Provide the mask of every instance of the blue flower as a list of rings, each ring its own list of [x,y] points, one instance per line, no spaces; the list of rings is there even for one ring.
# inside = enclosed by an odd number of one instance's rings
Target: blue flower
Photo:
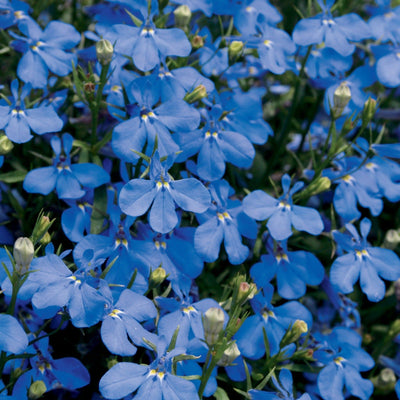
[[[51,140],[51,145],[55,154],[53,162],[53,166],[35,169],[29,172],[26,176],[23,185],[24,189],[30,193],[39,193],[45,195],[49,194],[54,189],[56,189],[59,199],[77,199],[83,197],[86,192],[81,187],[94,188],[106,183],[110,180],[109,174],[101,167],[97,165],[89,163],[71,164],[70,153],[73,143],[73,137],[68,134],[64,134],[62,138],[63,147],[61,144],[61,139],[55,136]],[[64,152],[62,153],[62,146]]]
[[[12,96],[10,106],[0,106],[0,129],[4,129],[7,136],[11,141],[18,143],[23,143],[29,141],[32,137],[31,130],[40,135],[46,133],[61,131],[64,122],[58,116],[54,109],[51,105],[39,105],[38,107],[26,109],[24,99],[29,95],[31,88],[30,84],[25,85],[19,96],[18,89],[19,85],[17,80],[13,80],[11,84],[11,90]]]
[[[151,342],[155,341],[156,336],[150,333],[142,327],[139,322],[157,317],[157,311],[152,301],[126,288],[119,297],[118,301],[114,304],[111,303],[107,305],[107,313],[104,318],[100,330],[102,341],[111,353],[123,356],[130,356],[135,354],[137,349],[132,343],[138,345],[148,347],[143,340],[144,338]]]
[[[76,56],[66,51],[71,49],[79,43],[81,39],[79,32],[71,25],[58,21],[53,21],[48,24],[44,32],[36,22],[29,18],[20,20],[18,27],[25,37],[12,34],[17,40],[10,43],[14,48],[24,54],[19,62],[17,70],[17,74],[20,79],[26,83],[30,83],[35,88],[43,88],[47,85],[47,81],[49,70],[59,76],[64,76],[68,74],[72,71],[72,62],[76,63]]]
[[[366,294],[369,300],[376,302],[381,300],[385,294],[385,284],[381,278],[393,281],[400,278],[400,259],[394,252],[388,249],[370,246],[367,242],[367,236],[371,227],[371,221],[364,217],[360,224],[361,238],[353,225],[349,224],[346,225],[347,230],[351,233],[351,237],[334,231],[334,238],[347,254],[338,257],[331,266],[330,277],[332,283],[337,289],[346,294],[352,292],[355,283],[360,277],[360,283],[362,291]]]
[[[0,29],[6,29],[15,24],[21,19],[25,18],[29,18],[28,13],[30,10],[30,6],[22,1],[18,0],[0,0]]]
[[[279,374],[279,382],[274,376],[272,378],[274,385],[279,391],[276,393],[261,391],[253,389],[248,392],[251,400],[295,400],[293,392],[293,378],[291,373],[288,369],[282,368]],[[310,396],[306,393],[297,398],[299,400],[311,400]]]
[[[229,200],[231,189],[227,181],[223,180],[214,182],[209,186],[212,197],[214,203],[206,213],[197,216],[201,224],[196,230],[195,237],[195,248],[197,252],[206,262],[214,262],[218,257],[222,241],[224,241],[225,249],[228,256],[229,262],[235,265],[241,263],[248,257],[249,251],[248,247],[242,244],[241,235],[253,239],[257,237],[257,227],[255,221],[243,213],[241,202]]]
[[[170,131],[182,131],[196,129],[200,122],[200,114],[195,108],[190,106],[184,101],[180,99],[172,98],[167,101],[156,106],[160,102],[161,88],[158,82],[158,76],[151,75],[151,76],[141,77],[134,80],[127,91],[130,102],[131,118],[117,125],[113,131],[112,142],[112,147],[116,155],[122,160],[135,163],[139,158],[132,150],[142,152],[147,142],[147,153],[150,155],[154,148],[156,138],[157,136],[158,150],[161,157],[177,152],[179,148],[172,138]]]
[[[337,327],[328,335],[315,334],[315,338],[323,345],[314,352],[314,358],[326,365],[320,372],[318,376],[318,387],[320,394],[324,400],[342,400],[345,398],[343,392],[344,385],[350,394],[364,400],[369,399],[373,391],[373,386],[372,382],[361,377],[360,372],[370,370],[374,365],[374,361],[370,355],[361,348],[361,337],[355,332],[349,329],[342,327]]]
[[[99,385],[100,391],[103,396],[108,399],[119,399],[132,393],[137,391],[135,396],[137,399],[147,398],[156,399],[199,400],[196,387],[193,382],[174,375],[171,371],[174,357],[185,354],[185,347],[177,347],[171,351],[167,350],[168,344],[165,337],[160,337],[157,344],[157,357],[150,365],[136,364],[128,362],[121,362],[113,366],[101,379]]]
[[[90,378],[89,373],[85,367],[78,359],[71,357],[67,357],[54,360],[50,354],[49,349],[49,342],[48,337],[43,337],[28,347],[28,352],[36,354],[29,358],[31,369],[20,376],[15,384],[13,391],[13,396],[20,400],[28,399],[27,393],[33,381],[43,381],[47,392],[61,387],[71,390],[83,387],[89,384]]]
[[[298,22],[293,31],[293,40],[298,44],[304,46],[308,46],[312,44],[319,44],[324,43],[326,47],[332,48],[343,56],[347,56],[353,53],[355,49],[355,45],[348,42],[353,41],[358,42],[371,36],[370,30],[367,24],[357,14],[353,13],[335,18],[331,14],[330,10],[336,0],[326,0],[326,6],[322,0],[317,1],[323,11],[323,13],[311,18],[302,19]]]
[[[260,256],[262,261],[252,266],[250,273],[254,281],[258,287],[265,287],[273,278],[276,274],[279,295],[286,299],[293,299],[298,298],[304,295],[306,291],[306,284],[312,285],[316,285],[320,284],[324,276],[324,269],[322,265],[315,255],[309,252],[303,251],[297,251],[293,252],[287,251],[287,243],[285,241],[277,244],[276,249],[269,254]]]
[[[293,205],[292,195],[298,191],[304,186],[304,182],[296,182],[292,189],[289,190],[291,181],[289,176],[286,173],[282,178],[283,195],[277,199],[270,196],[263,191],[257,190],[246,196],[243,201],[243,208],[245,213],[256,220],[264,220],[268,218],[267,227],[272,237],[276,240],[283,240],[292,235],[292,226],[299,231],[305,231],[316,236],[323,231],[324,225],[318,211],[312,208]]]
[[[173,229],[178,223],[178,217],[175,210],[175,204],[184,210],[199,213],[206,211],[211,204],[210,196],[207,190],[200,181],[193,178],[188,178],[174,181],[167,172],[171,165],[171,160],[162,165],[157,151],[151,160],[150,165],[150,179],[133,179],[120,190],[119,203],[122,211],[131,216],[139,216],[144,214],[151,207],[149,215],[149,223],[153,230],[162,233],[167,233]]]

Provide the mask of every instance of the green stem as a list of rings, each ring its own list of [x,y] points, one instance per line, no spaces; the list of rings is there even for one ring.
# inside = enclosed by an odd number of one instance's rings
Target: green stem
[[[92,118],[92,146],[97,142],[97,131],[99,116],[99,112],[101,108],[101,101],[104,87],[107,81],[107,76],[110,64],[106,64],[108,65],[103,65],[101,71],[99,84],[97,89],[95,101],[92,104],[91,110]]]
[[[206,370],[202,375],[201,382],[198,393],[200,398],[201,400],[207,383],[209,379],[211,376],[213,370],[217,364],[217,361],[215,357],[212,357],[210,363],[206,369]],[[205,365],[206,367],[211,354],[210,349],[207,355],[207,359]]]

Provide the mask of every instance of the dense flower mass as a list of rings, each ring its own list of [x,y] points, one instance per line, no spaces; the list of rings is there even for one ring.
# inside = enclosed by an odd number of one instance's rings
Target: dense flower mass
[[[227,0],[104,0],[53,2],[0,0],[0,246],[0,400],[65,399],[195,400],[199,399],[305,400],[376,399],[400,397],[400,212],[400,95],[400,7],[389,0],[350,2],[331,0]]]

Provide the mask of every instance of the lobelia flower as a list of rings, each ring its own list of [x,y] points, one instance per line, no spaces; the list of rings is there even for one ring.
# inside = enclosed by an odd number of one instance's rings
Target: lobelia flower
[[[19,87],[18,80],[12,80],[10,89],[12,94],[11,103],[9,106],[0,105],[0,129],[4,129],[7,136],[10,140],[16,143],[24,143],[28,141],[32,138],[31,131],[41,135],[41,134],[60,131],[63,126],[63,121],[57,114],[52,106],[42,104],[35,108],[26,109],[24,100],[29,94],[31,90],[31,85],[27,84],[22,88],[20,96],[18,92]]]
[[[315,359],[321,363],[325,364],[325,367],[319,372],[317,384],[321,397],[325,400],[342,400],[345,398],[343,392],[344,385],[350,394],[364,400],[369,399],[373,391],[373,386],[372,382],[361,377],[360,372],[370,370],[374,365],[374,361],[370,355],[361,348],[361,336],[356,332],[344,327],[335,327],[329,335],[322,335],[316,332],[315,338],[322,346],[314,351],[313,355]]]
[[[335,240],[347,254],[338,257],[331,266],[330,279],[334,287],[346,294],[352,292],[355,283],[360,278],[361,289],[367,296],[370,301],[376,302],[381,300],[385,294],[385,284],[381,278],[393,281],[400,278],[400,258],[391,250],[377,247],[373,247],[367,243],[367,236],[371,227],[371,221],[365,217],[360,224],[361,238],[352,224],[346,224],[346,228],[350,232],[351,236],[335,231],[333,233]]]
[[[135,354],[137,349],[134,345],[149,347],[143,340],[143,338],[151,342],[155,342],[156,336],[148,332],[139,322],[157,317],[157,311],[152,301],[147,298],[128,289],[125,289],[114,304],[111,301],[107,306],[108,311],[103,319],[100,332],[102,340],[105,345],[110,352],[122,356],[131,356]]]
[[[67,357],[54,360],[49,351],[49,341],[48,337],[44,337],[35,342],[28,347],[28,352],[36,354],[28,359],[31,368],[20,376],[14,386],[12,394],[19,400],[28,400],[28,392],[32,382],[38,381],[42,381],[45,386],[46,392],[62,387],[69,390],[77,389],[87,385],[90,381],[90,376],[85,366],[77,359],[72,357]]]
[[[251,267],[250,274],[257,286],[258,287],[265,287],[273,278],[276,274],[278,291],[280,296],[286,299],[295,299],[303,296],[306,292],[306,284],[312,285],[316,285],[320,284],[324,276],[324,268],[315,255],[309,252],[303,251],[298,251],[292,252],[287,250],[287,241],[277,243],[275,251],[271,249],[270,254],[261,256],[261,262],[257,263]],[[267,248],[273,247],[267,244]]]
[[[143,22],[141,27],[132,26],[125,24],[117,24],[113,25],[109,40],[115,43],[115,51],[132,58],[135,65],[138,69],[144,72],[149,71],[159,65],[168,56],[174,56],[185,57],[189,55],[191,51],[191,45],[183,30],[177,28],[161,29],[156,27],[152,20],[155,13],[154,8],[150,15],[147,14],[147,2],[141,2],[145,4],[146,9],[141,12],[141,19]]]
[[[233,195],[233,190],[226,180],[213,182],[209,187],[210,191],[213,200],[213,204],[206,213],[196,216],[201,224],[196,230],[194,240],[196,252],[207,262],[214,262],[218,257],[222,241],[224,241],[225,249],[228,256],[229,262],[235,265],[243,262],[247,257],[249,253],[248,247],[242,244],[241,235],[251,239],[255,239],[257,235],[257,226],[254,220],[243,213],[241,202],[238,200],[230,200],[229,196]]]
[[[59,76],[64,76],[68,74],[72,71],[72,63],[76,63],[76,58],[74,54],[66,52],[79,43],[81,39],[79,32],[71,25],[58,21],[51,21],[43,31],[35,21],[29,18],[26,18],[19,21],[18,28],[25,36],[20,36],[10,32],[11,35],[17,39],[10,43],[12,47],[24,54],[20,60],[18,65],[17,72],[18,77],[26,83],[30,83],[33,88],[44,88],[47,84],[49,70]]]
[[[29,11],[31,11],[30,6],[22,1],[18,0],[0,0],[0,29],[6,29],[15,24],[21,19],[26,18],[30,18],[28,15]]]
[[[149,221],[151,228],[157,232],[163,233],[167,233],[173,229],[178,223],[178,217],[175,210],[176,205],[184,210],[199,213],[206,211],[211,204],[210,195],[208,191],[201,182],[193,178],[188,178],[174,181],[167,171],[172,165],[173,161],[170,156],[163,164],[160,160],[159,152],[156,151],[150,162],[150,169],[149,180],[141,179],[133,179],[126,184],[121,190],[119,197],[119,204],[123,212],[131,216],[139,216],[144,214],[151,207],[149,215]]]
[[[107,283],[103,280],[94,278],[90,275],[79,270],[74,273],[65,265],[61,258],[53,254],[49,254],[43,257],[35,258],[31,265],[34,270],[28,277],[27,282],[36,285],[36,290],[32,297],[32,303],[36,311],[44,318],[52,318],[61,308],[66,307],[71,318],[72,324],[76,327],[86,327],[94,325],[102,319],[104,314],[105,305],[109,303],[112,295]]]
[[[296,44],[303,46],[308,46],[314,44],[320,44],[324,42],[325,46],[333,49],[343,56],[347,56],[353,53],[355,49],[355,45],[348,42],[353,41],[358,42],[371,36],[370,30],[367,24],[357,14],[351,13],[334,19],[330,11],[335,1],[336,0],[317,0],[323,12],[314,17],[300,20],[296,25],[293,31],[293,39]]]
[[[131,118],[118,124],[114,129],[112,139],[112,147],[115,153],[121,160],[134,163],[138,160],[139,156],[135,154],[132,150],[142,152],[145,145],[147,142],[147,153],[151,155],[157,136],[158,150],[161,157],[174,153],[179,151],[179,147],[172,138],[170,131],[184,131],[198,128],[200,121],[200,113],[181,99],[172,98],[156,107],[160,100],[161,92],[161,88],[158,82],[158,76],[152,75],[144,77],[140,77],[134,80],[127,90],[127,94],[130,102]]]
[[[321,218],[318,212],[314,208],[293,205],[292,195],[298,191],[304,186],[304,182],[296,182],[290,190],[291,179],[286,173],[282,178],[283,195],[277,199],[270,196],[263,191],[257,190],[246,196],[243,201],[243,209],[246,214],[257,220],[264,220],[268,218],[267,227],[272,237],[276,240],[283,240],[292,235],[292,226],[299,231],[305,231],[314,235],[319,235],[323,230],[324,226]]]
[[[271,305],[273,290],[272,286],[265,290],[265,295],[258,293],[250,302],[256,315],[247,317],[235,336],[239,349],[243,356],[253,359],[260,359],[265,353],[264,335],[263,332],[265,330],[268,339],[270,356],[277,354],[280,349],[280,343],[289,327],[297,320],[305,321],[310,330],[312,323],[312,315],[303,305],[295,301],[291,301],[277,307]]]
[[[100,380],[99,387],[101,394],[107,399],[119,399],[132,393],[136,392],[133,398],[141,399],[145,398],[156,399],[199,400],[196,387],[194,383],[181,377],[177,376],[172,373],[172,366],[174,357],[185,354],[186,350],[184,347],[176,347],[172,350],[167,349],[169,344],[163,335],[157,341],[157,357],[150,365],[136,364],[128,362],[121,362],[113,366]]]
[[[279,374],[279,381],[274,377],[272,377],[273,385],[279,390],[276,393],[268,392],[252,389],[248,392],[250,396],[250,400],[295,400],[293,392],[293,378],[291,373],[288,369],[282,368]],[[311,400],[310,396],[306,393],[295,399],[302,400]]]
[[[188,132],[181,131],[175,134],[175,139],[179,145],[182,151],[177,157],[177,162],[181,162],[198,153],[197,160],[197,172],[200,178],[209,181],[215,181],[221,179],[225,172],[226,162],[229,162],[238,167],[245,168],[250,167],[255,155],[255,150],[249,139],[247,138],[244,130],[236,131],[237,128],[242,128],[235,124],[230,125],[223,120],[224,109],[221,104],[213,104],[208,101],[208,110],[203,109],[202,116],[205,123],[203,128]],[[207,102],[204,98],[202,102]]]
[[[101,167],[97,165],[89,163],[71,164],[70,154],[74,138],[68,133],[62,135],[62,140],[54,135],[50,142],[55,155],[53,162],[53,166],[39,168],[31,171],[26,175],[23,185],[24,189],[30,193],[39,193],[45,195],[49,194],[54,189],[56,189],[59,199],[77,199],[83,197],[87,191],[82,189],[82,186],[89,188],[95,188],[110,181],[110,175]]]

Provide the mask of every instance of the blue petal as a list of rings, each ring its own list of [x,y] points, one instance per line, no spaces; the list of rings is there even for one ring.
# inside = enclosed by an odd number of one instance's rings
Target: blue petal
[[[155,111],[155,113],[159,118],[161,122],[167,126],[169,130],[176,131],[191,131],[197,128],[200,122],[200,114],[197,109],[188,105],[185,101],[174,99],[161,104]]]
[[[217,141],[212,139],[204,141],[201,147],[199,152],[197,161],[198,165],[198,173],[201,178],[208,181],[214,181],[222,178],[225,172],[225,158],[221,150]]]
[[[156,195],[149,216],[149,223],[152,229],[158,232],[163,233],[167,233],[171,231],[178,223],[178,218],[175,209],[175,204],[171,195],[169,191],[160,189]]]
[[[56,189],[59,199],[77,199],[82,197],[85,195],[85,191],[81,189],[81,186],[79,182],[71,172],[71,171],[64,169],[59,172],[56,183]]]
[[[392,251],[388,249],[380,248],[370,248],[366,249],[370,256],[370,261],[373,266],[381,277],[387,280],[393,281],[400,278],[400,260],[398,256]]]
[[[29,49],[28,52],[23,55],[18,65],[17,72],[19,78],[23,81],[31,84],[33,88],[42,88],[46,86],[47,82],[48,70],[46,65],[40,56]]]
[[[57,360],[53,360],[52,364],[54,368],[52,368],[52,372],[64,388],[71,390],[80,388],[89,384],[90,380],[90,375],[86,368],[78,359],[70,357],[66,357]]]
[[[200,181],[194,178],[190,178],[170,182],[171,188],[170,194],[179,207],[186,211],[191,211],[197,213],[203,213],[209,208],[211,204],[211,200],[210,195],[208,191]]]
[[[131,356],[135,354],[137,350],[137,348],[131,344],[128,338],[126,330],[125,325],[122,320],[118,317],[107,316],[103,321],[101,328],[101,337],[104,344],[111,353],[116,354],[122,356]]]
[[[195,233],[194,242],[196,251],[205,261],[210,262],[215,261],[218,257],[221,243],[223,239],[224,230],[222,225],[215,216],[197,228]]]
[[[160,58],[158,50],[155,42],[153,37],[148,37],[145,35],[140,35],[137,40],[132,54],[133,61],[136,67],[140,70],[144,72],[149,71],[155,67],[160,64]]]
[[[76,56],[72,54],[63,51],[55,47],[39,46],[37,50],[38,55],[42,58],[45,63],[50,71],[57,75],[62,76],[69,74],[72,70],[72,63],[76,64]]]
[[[246,214],[252,218],[259,220],[264,220],[268,218],[276,211],[277,207],[277,200],[260,190],[256,190],[251,193],[244,198],[243,203],[243,209]]]
[[[124,186],[121,190],[119,197],[119,205],[124,213],[131,216],[138,216],[142,215],[147,211],[156,195],[157,191],[154,181],[150,181],[141,179],[133,179]]]
[[[272,237],[276,240],[283,240],[287,238],[292,235],[291,222],[291,211],[284,209],[274,208],[276,210],[268,220],[267,227]]]
[[[108,173],[101,167],[97,165],[89,163],[83,163],[79,164],[75,164],[71,165],[71,169],[73,173],[82,185],[89,188],[95,188],[110,181],[110,177]]]
[[[24,181],[23,186],[26,191],[30,193],[39,193],[45,195],[49,194],[56,186],[56,182],[58,175],[58,170],[54,167],[44,167],[42,168],[35,169],[27,173]]]
[[[342,292],[346,294],[352,292],[354,284],[358,280],[360,273],[361,268],[361,264],[359,260],[357,260],[354,254],[350,253],[337,258],[331,266],[330,277],[332,284]]]
[[[337,363],[332,362],[322,369],[318,376],[318,388],[321,395],[325,400],[343,400],[344,372],[343,367],[335,364]]]
[[[6,127],[5,128],[5,132],[8,138],[12,141],[16,143],[24,143],[30,140],[32,137],[28,123],[25,117],[25,115],[21,116],[18,114],[16,115],[12,115]]]
[[[125,362],[121,362],[112,367],[100,380],[99,387],[101,394],[108,399],[119,399],[135,391],[146,380],[146,376],[149,371],[149,367],[141,365]]]
[[[0,314],[0,350],[10,352],[16,354],[22,353],[26,349],[28,345],[28,337],[19,323],[15,318],[9,315],[4,314]]]
[[[238,133],[231,131],[224,131],[219,133],[220,139],[218,142],[219,146],[225,157],[225,160],[231,163],[236,166],[246,168],[251,166],[253,160],[255,155],[255,151],[253,146],[249,140],[244,136]]]
[[[51,21],[46,27],[44,31],[42,36],[42,40],[48,44],[65,50],[70,49],[80,43],[81,37],[80,33],[71,25],[63,22],[57,21]]]
[[[370,380],[362,378],[359,372],[351,364],[346,364],[344,370],[345,385],[349,392],[354,396],[359,398],[363,400],[368,400],[372,394],[374,390],[374,385]]]
[[[225,220],[223,225],[224,229],[224,243],[226,251],[228,255],[229,262],[234,265],[240,264],[247,258],[249,254],[249,250],[246,246],[242,244],[241,237],[238,231],[237,227],[233,222],[229,220]]]
[[[181,29],[175,28],[168,29],[157,29],[153,37],[157,47],[160,52],[163,56],[176,56],[185,57],[189,55],[191,51],[191,45],[185,33]]]
[[[362,290],[367,296],[369,300],[375,302],[379,301],[384,298],[385,292],[385,286],[384,282],[380,279],[373,263],[368,259],[363,262],[362,265],[360,275],[360,285]]]
[[[168,399],[179,400],[198,399],[197,390],[193,382],[190,381],[171,374],[166,374],[164,384],[162,388],[163,398]]]
[[[63,122],[61,118],[60,119],[52,106],[42,106],[37,108],[25,110],[26,118],[30,127],[34,132],[38,134],[42,134],[52,132],[59,132],[63,126]]]
[[[318,211],[312,208],[299,206],[292,206],[292,211],[290,216],[292,224],[297,230],[301,231],[305,231],[313,235],[319,235],[323,231],[324,225]]]
[[[323,42],[324,26],[322,23],[320,16],[316,18],[309,18],[300,20],[296,25],[293,31],[293,39],[295,43],[304,46],[308,46],[312,44],[319,44]]]

